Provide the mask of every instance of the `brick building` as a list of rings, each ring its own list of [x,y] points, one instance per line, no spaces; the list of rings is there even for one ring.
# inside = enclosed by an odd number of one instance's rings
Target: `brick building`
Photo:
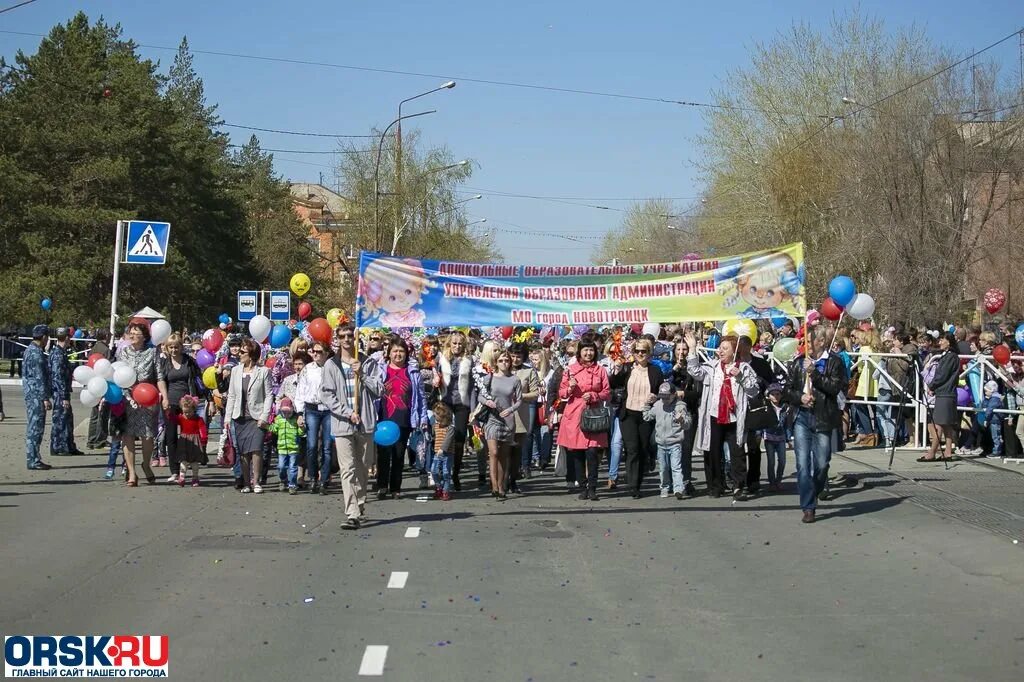
[[[330,280],[338,283],[345,274],[340,264],[341,258],[353,258],[352,247],[345,234],[346,228],[350,225],[348,199],[318,183],[290,183],[294,209],[309,231],[308,241],[311,248],[321,256],[325,274],[329,274]]]

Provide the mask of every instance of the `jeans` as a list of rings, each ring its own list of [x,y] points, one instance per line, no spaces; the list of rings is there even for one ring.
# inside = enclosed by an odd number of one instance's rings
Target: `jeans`
[[[827,482],[832,449],[832,432],[820,433],[816,431],[816,423],[813,413],[803,408],[798,410],[794,426],[794,446],[796,457],[798,487],[801,509],[805,511],[816,509],[818,496],[824,489]]]
[[[107,469],[112,469],[116,466],[122,450],[122,442],[120,437],[116,437],[111,440],[108,456],[107,465]]]
[[[533,430],[534,452],[534,456],[538,461],[541,468],[547,467],[550,462],[552,451],[552,437],[550,427],[546,424],[541,424]]]
[[[786,441],[773,441],[765,440],[764,443],[765,452],[767,457],[767,475],[770,484],[779,484],[784,476],[786,460]]]
[[[532,436],[536,420],[537,410],[537,402],[527,403],[528,411],[527,421],[524,425],[525,431],[521,434],[521,438],[517,438],[520,444],[520,460],[519,467],[524,471],[528,471],[531,467],[531,458],[533,446],[533,440]],[[509,466],[510,470],[515,470],[517,466]],[[515,465],[513,460],[509,465]]]
[[[988,425],[992,441],[992,448],[991,453],[994,455],[1001,455],[1003,449],[1002,426],[1002,419],[993,413]]]
[[[896,425],[894,417],[895,413],[898,409],[896,406],[884,405],[878,405],[876,408],[876,413],[880,426],[880,430],[886,442],[893,441],[896,436]],[[893,402],[894,398],[893,393],[887,389],[879,389],[879,395],[878,400],[881,402]]]
[[[317,479],[318,464],[317,440],[320,436],[319,479],[321,485],[325,484],[330,476],[331,464],[331,449],[332,439],[330,431],[330,412],[326,410],[320,410],[312,408],[306,408],[304,414],[307,442],[307,475],[312,482]]]
[[[662,492],[666,492],[673,488],[675,493],[683,493],[684,481],[682,466],[682,443],[676,443],[665,445],[657,445],[658,468],[660,473],[660,484]]]
[[[618,474],[621,458],[623,443],[621,428],[617,411],[611,421],[611,427],[609,443],[609,462],[608,479],[611,481],[617,481]]]
[[[289,488],[297,488],[298,462],[298,453],[282,453],[279,448],[278,453],[278,466],[279,478],[281,482],[287,482]]]
[[[875,433],[875,429],[872,424],[868,405],[864,404],[851,404],[852,417],[856,433],[861,434],[870,434]]]
[[[451,457],[448,453],[442,452],[434,455],[432,462],[431,473],[435,482],[435,486],[445,492],[450,493],[452,488],[452,480]]]

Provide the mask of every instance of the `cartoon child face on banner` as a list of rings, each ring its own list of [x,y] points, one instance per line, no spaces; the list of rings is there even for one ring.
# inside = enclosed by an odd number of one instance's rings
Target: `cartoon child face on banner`
[[[422,327],[426,318],[425,313],[416,307],[422,303],[423,293],[430,284],[419,260],[413,259],[404,259],[400,261],[374,261],[365,270],[360,278],[359,293],[370,316],[378,316],[380,326],[393,327]]]
[[[797,268],[792,258],[786,253],[774,253],[766,258],[762,257],[747,259],[741,263],[733,281],[736,291],[727,297],[727,304],[741,308],[737,313],[737,317],[749,319],[784,316],[789,314],[779,307],[787,302],[791,302],[800,313],[800,297],[805,277],[803,267]]]

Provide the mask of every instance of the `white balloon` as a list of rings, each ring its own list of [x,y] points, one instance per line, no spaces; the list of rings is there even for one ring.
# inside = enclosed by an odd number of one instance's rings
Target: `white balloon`
[[[659,337],[661,329],[661,325],[658,323],[649,322],[644,324],[641,332],[645,335],[650,334],[656,339]]]
[[[95,376],[94,370],[83,363],[74,369],[73,376],[74,380],[83,386],[88,383],[89,380]]]
[[[101,358],[94,363],[93,368],[94,374],[106,380],[112,378],[114,373],[114,369],[111,362],[105,358]]]
[[[855,319],[860,320],[864,320],[869,318],[873,315],[875,308],[875,303],[873,299],[870,295],[863,293],[858,293],[855,297],[845,309],[846,313]]]
[[[121,388],[128,388],[134,385],[137,380],[137,375],[134,369],[129,366],[122,366],[114,369],[113,380],[114,383]]]
[[[101,396],[105,395],[107,388],[107,381],[103,378],[99,376],[93,376],[87,383],[86,387],[88,392],[95,396]]]
[[[270,320],[265,316],[261,315],[257,315],[249,321],[249,328],[250,336],[258,343],[263,343],[267,338],[271,330],[272,324]]]
[[[172,330],[170,323],[163,319],[157,319],[151,325],[150,330],[151,340],[154,345],[158,345],[164,343],[171,334]]]
[[[96,396],[88,390],[83,390],[80,394],[80,401],[83,406],[91,408],[99,403],[101,398]]]

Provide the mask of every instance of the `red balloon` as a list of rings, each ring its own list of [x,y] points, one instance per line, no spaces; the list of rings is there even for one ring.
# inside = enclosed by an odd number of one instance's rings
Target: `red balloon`
[[[204,333],[202,339],[202,345],[209,353],[215,353],[222,347],[224,339],[224,333],[219,329],[211,328]]]
[[[277,362],[277,356],[271,356],[266,360],[265,365],[268,368],[272,368],[276,366]]]
[[[994,347],[992,353],[993,359],[1001,365],[1006,365],[1010,362],[1011,356],[1011,350],[1005,345],[1001,344]]]
[[[132,398],[140,405],[144,407],[150,407],[156,404],[159,398],[159,393],[156,387],[149,383],[140,383],[131,389]]]
[[[831,321],[839,320],[843,312],[843,308],[839,306],[828,296],[822,303],[820,307],[820,313],[827,319]]]
[[[309,323],[307,328],[311,337],[318,342],[326,344],[330,342],[332,330],[326,319],[322,318],[316,318]]]
[[[97,361],[105,357],[99,353],[93,353],[88,356],[87,364],[91,369]]]
[[[507,341],[512,335],[515,329],[511,326],[504,326],[500,328],[502,338]]]
[[[997,313],[1005,305],[1006,299],[1005,293],[999,289],[995,288],[990,288],[985,294],[983,298],[984,305],[987,311],[991,314]]]
[[[312,312],[312,307],[310,303],[306,301],[302,301],[298,306],[297,312],[300,320],[304,320],[309,317]]]

